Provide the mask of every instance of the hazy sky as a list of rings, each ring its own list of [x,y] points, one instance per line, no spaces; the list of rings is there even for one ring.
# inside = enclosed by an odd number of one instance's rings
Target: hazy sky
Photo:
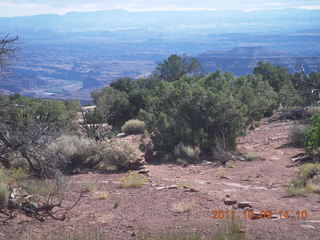
[[[250,11],[268,9],[297,8],[310,9],[320,9],[320,0],[237,0],[156,0],[91,0],[93,1],[85,0],[0,0],[0,17],[11,16],[31,15],[47,13],[52,13],[63,14],[72,11],[91,11],[113,9],[125,9],[129,11],[167,10],[193,10],[236,9],[246,11]]]

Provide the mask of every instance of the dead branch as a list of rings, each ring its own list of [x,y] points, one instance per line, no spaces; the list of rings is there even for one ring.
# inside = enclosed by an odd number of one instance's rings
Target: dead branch
[[[84,196],[83,194],[80,194],[78,198],[71,206],[65,207],[62,206],[63,198],[56,202],[53,194],[50,194],[46,199],[41,201],[39,200],[34,200],[37,196],[26,194],[19,194],[19,189],[12,189],[9,199],[8,208],[0,211],[7,217],[1,221],[5,223],[13,219],[20,213],[32,218],[34,218],[40,221],[45,221],[48,217],[54,220],[63,221],[66,219],[67,215],[80,201]],[[54,211],[57,207],[59,210]]]

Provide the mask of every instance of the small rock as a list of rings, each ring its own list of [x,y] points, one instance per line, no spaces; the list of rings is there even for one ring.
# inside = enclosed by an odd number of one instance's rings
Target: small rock
[[[223,176],[219,177],[222,179],[226,179],[230,180],[231,178],[227,176]]]
[[[226,198],[224,201],[224,204],[227,205],[233,205],[237,203],[237,200],[234,200],[230,198]]]
[[[176,176],[176,178],[180,178],[180,176]]]
[[[140,174],[147,174],[151,171],[148,169],[142,169],[137,172]]]
[[[120,133],[115,137],[120,138],[125,137],[127,135],[124,133]]]
[[[131,237],[135,237],[137,235],[133,232],[131,235]]]
[[[171,185],[170,184],[169,189],[177,189],[178,188],[177,185]]]
[[[162,190],[166,188],[167,187],[157,187],[156,190]]]
[[[205,183],[210,184],[212,183],[208,181]]]
[[[252,208],[253,207],[253,203],[251,202],[239,202],[237,206],[239,207],[237,208],[243,208],[241,209],[246,208]]]
[[[228,198],[232,197],[228,194],[226,194],[226,197]]]
[[[191,187],[187,189],[186,188],[185,192],[197,192],[199,191]]]

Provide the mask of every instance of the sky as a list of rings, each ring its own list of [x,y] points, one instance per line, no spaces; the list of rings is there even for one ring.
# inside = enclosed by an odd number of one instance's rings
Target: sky
[[[270,9],[278,9],[291,8],[306,9],[310,10],[315,9],[320,9],[320,0],[196,0],[119,0],[38,0],[0,0],[0,17],[20,16],[24,16],[42,14],[64,14],[68,12],[91,11],[118,9],[122,9],[130,11],[149,11],[172,10],[224,10],[229,9],[247,11],[254,11]]]

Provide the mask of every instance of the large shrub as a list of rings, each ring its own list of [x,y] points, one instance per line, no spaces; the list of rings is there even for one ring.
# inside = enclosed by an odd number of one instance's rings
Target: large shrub
[[[122,126],[121,131],[127,134],[140,134],[144,133],[145,129],[145,124],[144,122],[137,119],[133,119],[128,121]]]
[[[97,155],[99,151],[99,145],[93,140],[88,138],[77,136],[73,136],[65,135],[52,142],[48,147],[47,157],[51,162],[55,162],[57,168],[63,171],[68,171],[73,170],[78,168],[89,167],[94,167],[99,161]]]
[[[276,105],[276,95],[267,83],[258,78],[244,79],[237,80],[232,74],[216,72],[196,81],[193,77],[185,77],[173,82],[168,82],[162,81],[152,92],[145,116],[148,131],[151,133],[151,138],[158,155],[173,153],[175,147],[180,143],[191,146],[199,146],[202,153],[210,155],[213,147],[215,146],[217,138],[224,138],[226,144],[227,150],[234,149],[236,137],[243,133],[252,121],[260,119],[265,111],[271,111]],[[245,98],[245,93],[250,93],[250,99]]]
[[[111,165],[115,166],[119,169],[127,169],[130,165],[130,163],[136,161],[137,159],[141,154],[137,147],[136,147],[125,141],[117,140],[119,141],[113,141],[109,143],[105,142],[102,144],[100,152],[100,159],[104,162]]]

